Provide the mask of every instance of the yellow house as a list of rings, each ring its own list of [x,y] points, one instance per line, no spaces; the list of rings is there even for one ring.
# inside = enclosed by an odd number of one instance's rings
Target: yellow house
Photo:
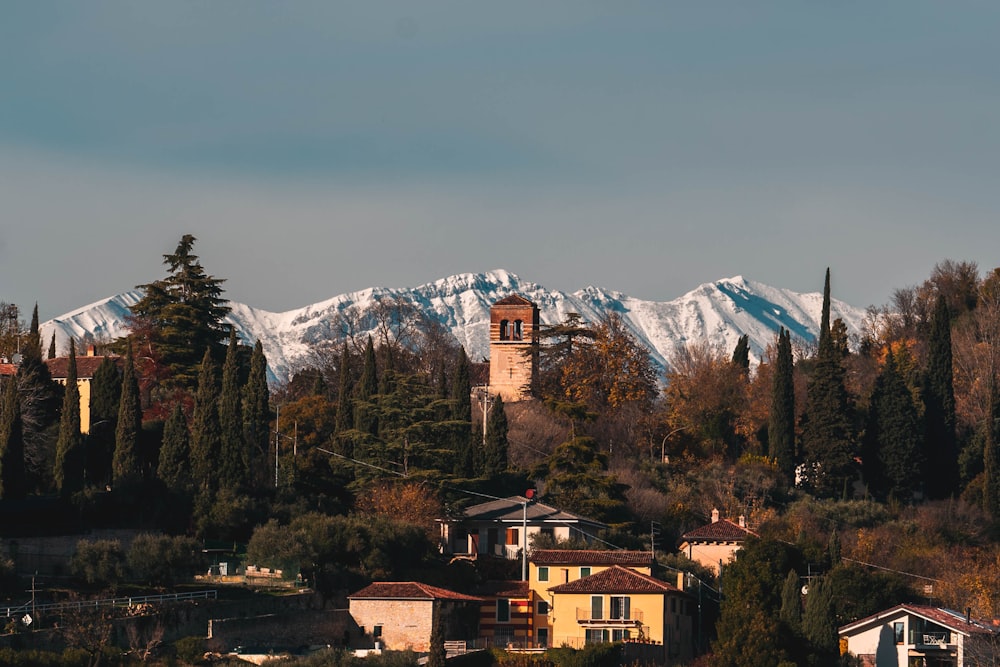
[[[532,612],[531,624],[535,645],[540,648],[560,645],[552,643],[553,631],[549,612],[552,605],[552,598],[549,592],[550,587],[588,577],[616,565],[626,567],[650,576],[654,563],[653,555],[647,551],[621,550],[591,550],[537,549],[532,552],[529,562],[528,585],[531,592]]]
[[[77,372],[77,384],[80,396],[80,417],[81,433],[90,433],[91,423],[91,383],[95,373],[105,358],[109,358],[117,364],[122,364],[122,358],[118,356],[107,356],[96,355],[94,346],[88,346],[86,356],[76,356]],[[46,360],[52,379],[65,386],[68,372],[69,358],[65,356]]]
[[[664,664],[685,664],[693,658],[693,622],[694,601],[685,593],[669,583],[620,565],[614,565],[594,574],[548,588],[549,597],[548,616],[552,645],[578,647],[587,644],[613,641],[640,642],[662,646]]]

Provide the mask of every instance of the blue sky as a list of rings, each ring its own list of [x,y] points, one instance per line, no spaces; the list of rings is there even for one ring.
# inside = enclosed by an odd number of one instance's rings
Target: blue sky
[[[736,275],[799,291],[820,291],[825,267],[832,267],[834,295],[858,306],[887,303],[893,289],[919,283],[941,259],[975,260],[984,272],[996,267],[1000,235],[1000,39],[1000,4],[985,2],[613,2],[390,2],[131,1],[39,2],[9,4],[0,28],[0,299],[28,308],[37,300],[43,320],[163,276],[161,257],[189,232],[208,272],[225,279],[229,298],[271,310],[287,310],[368,286],[413,286],[453,274],[504,268],[553,289],[576,290],[591,284],[654,300],[670,300],[706,281]]]

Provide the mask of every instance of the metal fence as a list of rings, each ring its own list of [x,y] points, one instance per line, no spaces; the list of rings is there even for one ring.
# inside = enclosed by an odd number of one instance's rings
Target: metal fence
[[[58,612],[97,609],[109,607],[131,607],[140,605],[204,599],[217,599],[217,590],[204,590],[200,591],[142,596],[132,596],[85,600],[77,600],[53,603],[34,603],[30,601],[20,605],[14,606],[0,607],[0,616],[10,617],[33,612]]]

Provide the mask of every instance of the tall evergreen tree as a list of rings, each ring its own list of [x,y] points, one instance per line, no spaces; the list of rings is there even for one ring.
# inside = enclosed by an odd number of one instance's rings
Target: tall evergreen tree
[[[749,355],[749,339],[748,334],[743,334],[738,340],[732,356],[732,363],[739,368],[747,375],[749,372],[750,357]]]
[[[502,397],[498,395],[495,399],[489,413],[487,424],[485,445],[482,457],[482,465],[479,473],[482,477],[491,478],[501,474],[508,469],[508,422]]]
[[[880,491],[897,500],[909,500],[919,487],[921,480],[917,473],[923,469],[923,428],[911,393],[899,370],[897,361],[890,348],[883,369],[876,381],[870,402],[869,416],[865,434],[863,462],[869,483],[876,493]]]
[[[190,455],[188,430],[181,403],[176,403],[164,426],[163,437],[157,472],[157,476],[167,487],[176,492],[182,491],[190,486]]]
[[[48,349],[48,353],[47,358],[51,360],[57,357],[56,350],[55,332],[53,331],[50,341]]]
[[[267,383],[267,364],[262,344],[258,339],[251,354],[249,378],[244,388],[243,403],[243,436],[248,459],[248,468],[255,483],[263,486],[268,479],[269,423],[269,391]]]
[[[118,411],[112,469],[114,486],[128,486],[141,480],[141,473],[138,450],[142,424],[142,411],[139,390],[131,348],[128,348],[123,369],[119,407]]]
[[[1000,521],[1000,395],[995,378],[990,378],[989,402],[986,417],[982,429],[984,465],[983,482],[983,491],[984,509],[992,516],[995,521]]]
[[[939,294],[931,322],[926,378],[923,394],[925,413],[924,459],[926,464],[924,470],[924,485],[928,496],[932,498],[945,498],[957,492],[958,483],[958,450],[955,426],[956,422],[950,314],[944,294]]]
[[[834,497],[846,494],[855,475],[855,441],[851,403],[845,384],[845,376],[841,354],[834,342],[829,328],[830,316],[830,274],[827,268],[824,292],[818,355],[808,387],[806,408],[803,417],[802,447],[804,483],[820,496]]]
[[[239,343],[235,330],[231,330],[225,361],[222,370],[222,381],[218,404],[220,435],[219,487],[236,491],[246,488],[248,480],[248,462],[243,440],[243,421],[238,353]]]
[[[828,660],[837,654],[837,630],[834,620],[832,605],[832,589],[824,578],[817,578],[810,583],[802,623],[803,634],[812,646],[815,652]]]
[[[790,332],[782,327],[779,332],[774,371],[771,390],[771,408],[768,424],[768,438],[769,456],[773,459],[789,484],[794,482],[796,460],[795,443],[795,397],[793,373],[794,367],[790,337]]]
[[[475,471],[477,459],[482,459],[483,451],[478,458],[475,454],[474,438],[472,433],[471,372],[469,360],[464,347],[459,347],[449,393],[451,404],[451,419],[453,423],[451,447],[454,453],[454,473],[461,477],[471,477]]]
[[[24,497],[27,491],[25,473],[24,446],[19,395],[15,378],[0,378],[0,440],[0,499],[19,499]]]
[[[218,474],[217,463],[220,455],[221,441],[219,418],[217,406],[219,394],[218,383],[210,349],[205,349],[200,368],[191,426],[190,442],[192,477],[197,490],[204,493],[216,491],[218,486]]]
[[[337,408],[335,427],[338,434],[353,428],[353,412],[351,400],[353,385],[351,373],[350,358],[348,347],[346,341],[342,345],[340,360],[338,366],[338,385]]]
[[[98,366],[91,381],[90,420],[90,430],[86,445],[87,453],[86,474],[89,482],[103,487],[111,483],[112,459],[114,448],[118,413],[120,405],[122,384],[122,374],[114,358],[105,356]]]
[[[436,600],[432,602],[432,624],[430,640],[429,653],[426,663],[426,667],[445,667],[447,655],[445,645],[445,638],[443,624],[441,604]]]
[[[788,572],[782,589],[780,613],[781,620],[795,633],[800,631],[802,613],[800,589],[800,579],[796,571],[793,569]]]
[[[33,477],[39,486],[47,486],[53,472],[54,435],[51,429],[57,422],[61,400],[61,387],[53,381],[48,366],[43,362],[39,330],[38,307],[36,303],[33,310],[29,331],[21,348],[22,359],[15,374],[19,396],[26,471],[29,477]]]
[[[369,335],[364,354],[364,363],[361,377],[355,389],[355,399],[354,416],[355,428],[360,432],[375,436],[378,432],[378,424],[372,402],[378,391],[379,384],[377,375],[376,358],[373,340]]]
[[[223,320],[230,310],[223,297],[222,280],[206,274],[197,257],[192,251],[196,238],[187,233],[182,238],[174,252],[163,256],[168,270],[168,277],[137,287],[143,291],[143,296],[131,309],[134,329],[151,332],[152,342],[161,362],[167,366],[173,375],[172,381],[186,387],[192,387],[197,379],[199,356],[207,347],[221,358],[222,342],[228,333]]]
[[[77,367],[75,343],[71,338],[70,343],[65,389],[55,456],[54,477],[57,490],[62,494],[67,496],[83,488],[84,439],[81,432],[80,393],[77,381]]]

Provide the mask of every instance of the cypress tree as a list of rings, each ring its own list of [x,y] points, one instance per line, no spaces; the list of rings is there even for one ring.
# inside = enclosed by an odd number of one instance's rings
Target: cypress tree
[[[338,434],[353,428],[353,417],[351,405],[352,381],[350,369],[350,357],[346,341],[342,345],[338,373],[338,396],[335,429]]]
[[[142,414],[139,394],[139,390],[131,348],[127,350],[121,385],[121,390],[115,437],[115,445],[112,464],[112,476],[115,487],[126,486],[138,482],[141,476],[138,451]]]
[[[52,359],[56,358],[56,349],[55,332],[53,331],[48,349],[48,354],[47,358],[51,360]],[[72,346],[72,340],[71,343]]]
[[[206,348],[199,371],[197,392],[195,398],[190,440],[192,478],[197,489],[202,492],[211,492],[217,490],[218,476],[217,467],[221,446],[221,437],[217,405],[219,393],[217,382],[215,366],[212,360],[211,350]]]
[[[90,431],[87,441],[87,477],[90,482],[102,487],[111,483],[112,460],[117,424],[117,417],[121,399],[122,375],[118,365],[112,357],[104,357],[95,372],[91,382]]]
[[[44,480],[51,479],[53,468],[51,453],[54,445],[50,428],[55,424],[58,417],[61,400],[61,387],[53,381],[48,366],[43,362],[38,324],[38,307],[36,303],[33,310],[30,328],[21,349],[22,359],[17,369],[16,376],[20,407],[24,450],[27,476],[37,478],[41,486],[46,486]]]
[[[818,355],[807,393],[807,403],[803,418],[802,447],[805,465],[803,469],[804,482],[819,496],[834,497],[845,494],[855,474],[853,421],[851,404],[844,382],[845,374],[840,353],[834,344],[829,328],[830,314],[830,274],[827,268],[824,292]]]
[[[818,653],[828,656],[835,655],[838,645],[837,629],[833,621],[832,598],[832,587],[822,578],[817,578],[810,583],[802,623],[803,634]]]
[[[918,472],[923,469],[923,430],[913,398],[899,370],[895,357],[890,349],[883,369],[876,381],[870,404],[869,418],[866,430],[864,460],[866,475],[875,488],[898,500],[908,500],[918,488],[921,480]]]
[[[248,469],[253,479],[260,485],[265,485],[268,476],[267,455],[269,448],[269,392],[266,372],[267,364],[261,343],[258,339],[251,355],[249,376],[244,390],[243,407],[243,435],[248,461]]]
[[[477,468],[481,474],[484,470],[483,459],[485,452],[480,452],[477,457],[472,432],[471,376],[469,360],[464,347],[459,347],[455,364],[455,369],[449,393],[451,405],[451,418],[454,423],[452,448],[455,462],[453,472],[462,477],[472,476]]]
[[[429,652],[425,667],[445,667],[447,654],[446,654],[442,615],[442,611],[439,602],[435,600],[432,604],[432,628],[429,643]]]
[[[71,338],[70,343],[65,389],[55,456],[54,477],[57,490],[63,495],[67,496],[83,488],[83,437],[81,432],[80,395],[77,379],[77,368],[75,343]]]
[[[930,498],[945,498],[955,493],[958,486],[958,451],[955,427],[956,423],[950,313],[944,296],[939,294],[931,322],[926,378],[923,395],[925,414],[924,458],[926,463],[923,476],[925,489]]]
[[[997,390],[995,378],[990,378],[989,401],[986,418],[982,427],[983,453],[984,458],[983,491],[984,509],[992,516],[995,521],[1000,521],[1000,432],[1000,397]]]
[[[745,376],[749,373],[750,356],[749,355],[749,338],[747,334],[743,334],[739,339],[732,356],[732,361],[733,365],[739,367]]]
[[[450,397],[453,401],[452,417],[454,420],[472,422],[471,393],[471,377],[469,360],[464,347],[460,347],[455,366],[455,373],[452,381]]]
[[[231,330],[229,343],[222,371],[222,382],[218,405],[220,436],[219,487],[236,491],[243,489],[247,483],[247,459],[243,441],[243,423],[238,353],[239,344],[235,330]]]
[[[794,569],[789,571],[782,588],[781,600],[780,617],[793,632],[798,633],[800,629],[802,613],[800,591],[800,578]]]
[[[164,426],[162,446],[161,446],[157,476],[168,488],[174,491],[181,491],[190,485],[190,453],[187,423],[180,402],[174,407]]]
[[[773,459],[789,484],[794,482],[796,457],[795,452],[795,398],[793,372],[794,368],[790,338],[790,332],[782,327],[779,333],[774,372],[771,390],[771,408],[768,424],[768,438],[769,456]]]
[[[19,395],[15,377],[0,380],[0,397],[3,401],[0,405],[0,499],[22,499],[26,494],[24,448]]]
[[[482,468],[479,472],[482,477],[491,478],[503,473],[508,469],[508,421],[506,416],[502,397],[497,395],[489,414],[487,424],[485,450],[482,457],[483,461]]]
[[[375,436],[378,432],[378,425],[372,401],[378,391],[379,382],[377,374],[375,350],[372,338],[369,335],[364,355],[364,363],[361,377],[355,391],[354,421],[356,430]]]

